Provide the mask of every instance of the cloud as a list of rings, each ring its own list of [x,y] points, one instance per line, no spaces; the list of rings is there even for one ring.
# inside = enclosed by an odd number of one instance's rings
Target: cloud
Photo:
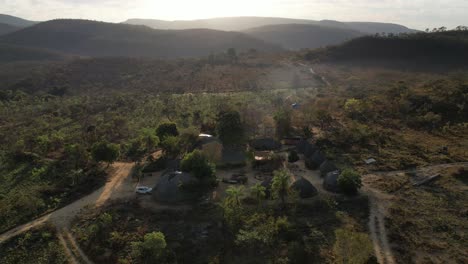
[[[130,1],[126,0],[0,0],[0,12],[38,21],[60,18],[81,18],[115,22],[120,22],[128,18],[139,17],[171,20],[176,19],[188,19],[227,16],[274,16],[322,20],[323,19],[331,19],[343,21],[374,21],[399,23],[412,27],[422,29],[426,27],[447,26],[468,25],[468,2],[464,0],[414,0],[410,1],[398,0],[356,0],[352,1],[348,0],[229,0],[134,0]]]

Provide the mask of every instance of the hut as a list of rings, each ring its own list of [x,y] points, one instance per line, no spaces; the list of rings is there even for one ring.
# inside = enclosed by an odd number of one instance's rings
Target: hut
[[[319,169],[320,165],[326,160],[325,156],[322,154],[320,150],[316,150],[314,154],[310,156],[305,158],[305,164],[308,169],[314,170]]]
[[[191,191],[191,187],[198,184],[198,179],[188,173],[177,171],[167,173],[162,176],[154,189],[153,194],[153,198],[160,202],[174,203],[181,202],[196,198],[196,194]]]
[[[320,171],[321,177],[325,177],[329,172],[337,171],[338,169],[333,162],[327,160],[321,164],[319,170],[320,168]]]
[[[261,139],[255,139],[251,141],[250,140],[249,146],[255,150],[258,151],[270,151],[277,150],[281,148],[281,143],[271,138],[265,138]]]
[[[339,175],[340,177],[340,172],[338,171],[335,171],[327,173],[324,179],[323,184],[324,189],[325,189],[332,192],[339,192],[338,181]]]
[[[288,146],[297,146],[302,140],[302,138],[300,137],[284,137],[282,140],[282,144]]]
[[[207,134],[200,134],[195,144],[195,148],[200,149],[207,158],[211,161],[215,163],[219,163],[222,161],[223,157],[223,145],[221,141],[217,138],[211,135]]]
[[[295,181],[291,186],[291,188],[299,193],[300,198],[302,198],[303,199],[312,197],[318,194],[318,192],[316,188],[307,180],[305,178],[301,177],[301,178]]]

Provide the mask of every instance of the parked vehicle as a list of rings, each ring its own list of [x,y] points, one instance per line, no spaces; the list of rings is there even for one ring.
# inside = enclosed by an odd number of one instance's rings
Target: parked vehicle
[[[151,194],[152,190],[152,188],[144,186],[138,186],[136,189],[136,193],[141,194]]]

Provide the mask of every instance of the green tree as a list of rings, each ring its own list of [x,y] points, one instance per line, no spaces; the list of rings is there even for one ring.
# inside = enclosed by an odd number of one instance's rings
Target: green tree
[[[279,111],[274,115],[274,119],[276,123],[276,133],[278,138],[280,138],[288,136],[291,134],[291,114],[290,110],[286,110],[284,109]]]
[[[181,162],[181,169],[182,171],[191,173],[200,180],[201,180],[203,184],[213,186],[216,182],[215,165],[210,162],[203,154],[200,150],[194,150],[193,152],[186,155]]]
[[[229,186],[229,187],[226,191],[226,196],[227,202],[238,207],[242,206],[241,205],[241,198],[243,197],[244,193],[244,187],[242,186],[237,187],[233,186]]]
[[[141,130],[140,134],[140,138],[144,147],[146,152],[152,152],[156,147],[159,144],[160,140],[158,136],[156,134],[154,130],[154,129],[149,128],[145,128]]]
[[[338,178],[338,185],[341,191],[346,194],[351,195],[356,194],[358,190],[362,187],[361,176],[355,171],[351,169],[345,169]]]
[[[165,238],[164,234],[161,232],[153,232],[145,234],[143,241],[133,242],[131,243],[132,251],[132,256],[137,259],[141,260],[144,263],[165,263],[166,261],[165,256],[167,244]]]
[[[281,199],[282,207],[285,208],[286,198],[290,193],[289,183],[290,181],[290,177],[289,173],[285,170],[279,170],[274,172],[274,176],[272,182],[272,187],[271,185],[273,197]]]
[[[171,136],[177,137],[179,134],[176,124],[171,122],[167,122],[159,125],[156,130],[156,135],[162,142],[166,137]]]
[[[280,240],[279,234],[286,232],[290,226],[286,217],[280,217],[276,218],[265,214],[260,214],[256,213],[249,217],[248,217],[236,237],[236,244],[244,246],[252,250],[261,249],[265,247],[270,248],[276,243]]]
[[[228,145],[232,145],[241,143],[243,138],[244,134],[243,126],[240,118],[240,114],[236,111],[223,111],[218,114],[217,123],[217,132],[219,137],[224,144]]]
[[[115,161],[116,161],[119,156],[119,151],[120,153],[119,146],[115,144],[104,142],[99,142],[94,144],[93,144],[91,152],[93,160],[96,162],[104,162],[108,163],[108,166]]]
[[[165,155],[171,158],[175,158],[176,157],[180,154],[181,150],[179,142],[179,138],[175,136],[165,136],[160,145]]]
[[[257,183],[251,187],[250,190],[251,190],[251,194],[255,199],[257,202],[257,206],[260,206],[261,202],[265,199],[266,195],[266,188],[259,183]]]

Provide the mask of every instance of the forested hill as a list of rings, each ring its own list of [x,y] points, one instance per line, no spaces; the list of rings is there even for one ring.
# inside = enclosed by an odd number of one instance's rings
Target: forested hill
[[[36,48],[22,47],[8,45],[0,44],[0,63],[5,63],[19,61],[56,61],[68,59],[72,58],[72,57],[62,53],[49,50]]]
[[[308,48],[312,49],[326,46],[339,44],[351,39],[365,35],[358,31],[345,28],[303,24],[285,24],[283,25],[271,25],[249,29],[244,32],[252,36],[263,40],[267,42],[278,44],[285,48],[294,50]]]
[[[108,23],[84,20],[53,20],[29,27],[0,37],[0,43],[27,47],[42,48],[78,55],[89,56],[120,56],[135,57],[168,58],[200,56],[225,51],[230,48],[234,48],[240,51],[254,49],[261,51],[281,51],[279,47],[251,37],[245,34],[236,32],[227,32],[204,29],[180,30],[157,30],[142,26]]]
[[[321,62],[332,61],[361,61],[366,60],[383,61],[400,60],[416,62],[438,62],[445,63],[466,64],[468,57],[468,31],[446,31],[446,32],[407,34],[395,36],[367,36],[351,40],[341,45],[331,47],[307,52],[305,58],[311,61]]]
[[[20,29],[20,28],[15,26],[3,23],[0,23],[0,35],[4,35],[15,31]]]

